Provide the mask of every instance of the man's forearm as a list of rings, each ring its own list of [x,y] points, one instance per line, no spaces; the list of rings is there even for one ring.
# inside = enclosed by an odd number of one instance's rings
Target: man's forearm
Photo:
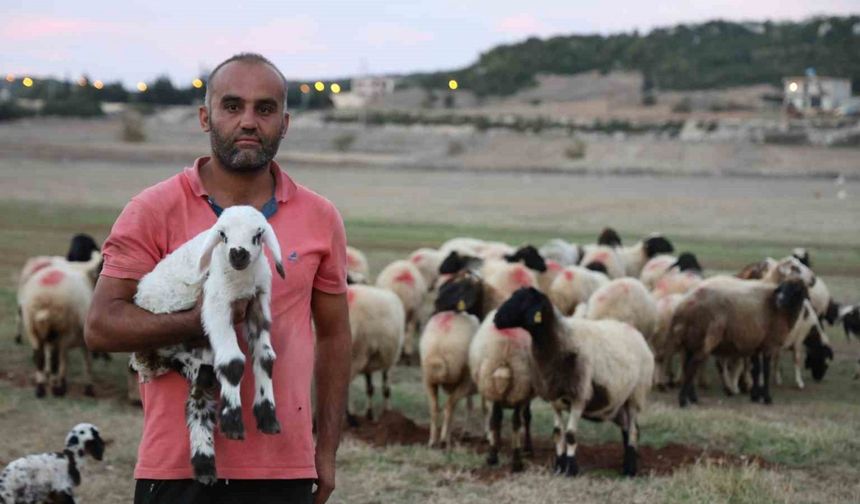
[[[179,343],[203,336],[199,314],[192,310],[167,314],[154,314],[127,302],[117,300],[109,303],[105,306],[91,312],[88,318],[86,337],[87,346],[91,351],[120,352],[142,351]]]
[[[351,338],[347,328],[332,334],[323,335],[317,334],[317,360],[315,369],[317,418],[317,452],[323,454],[333,456],[339,443],[342,423],[344,419],[346,410],[347,391],[350,371]]]

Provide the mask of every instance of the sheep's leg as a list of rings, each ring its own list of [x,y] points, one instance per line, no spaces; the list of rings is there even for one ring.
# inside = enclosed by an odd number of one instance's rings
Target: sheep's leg
[[[64,348],[63,348],[56,341],[50,344],[50,356],[51,360],[50,367],[51,371],[52,393],[55,396],[63,396],[67,393],[66,372],[66,363],[67,356]]]
[[[47,350],[45,344],[40,344],[33,352],[33,358],[36,369],[35,374],[36,387],[35,392],[37,398],[43,398],[46,394],[46,352]]]
[[[523,409],[524,438],[523,454],[530,455],[534,453],[531,435],[531,421],[532,417],[531,410],[531,401],[527,401]]]
[[[739,393],[740,392],[746,393],[752,390],[753,384],[753,380],[751,368],[751,359],[741,359],[741,363],[738,372],[739,375],[737,380]]]
[[[624,476],[635,476],[637,472],[637,460],[638,456],[637,452],[638,444],[638,425],[635,411],[633,411],[628,401],[621,409],[615,421],[622,429],[623,444],[624,448],[623,469]]]
[[[434,448],[438,446],[439,438],[439,408],[438,385],[434,384],[429,384],[425,382],[425,388],[427,393],[429,410],[430,410],[430,437],[428,443],[429,447]]]
[[[24,326],[22,310],[19,304],[17,307],[16,333],[14,340],[16,344],[22,344],[23,340]]]
[[[780,368],[779,364],[781,352],[777,351],[773,356],[772,360],[771,373],[771,378],[777,386],[782,386],[782,377]]]
[[[697,376],[699,367],[707,356],[701,356],[691,351],[687,350],[685,353],[685,360],[683,368],[683,383],[679,392],[679,403],[680,407],[685,407],[690,403],[697,403],[698,399],[695,388],[695,380]]]
[[[388,378],[388,370],[383,370],[382,373],[383,400],[383,412],[387,412],[390,408],[390,404],[391,390]]]
[[[85,345],[81,347],[84,359],[84,368],[86,384],[84,390],[84,394],[89,397],[95,397],[94,384],[92,366],[92,355]]]
[[[577,423],[584,409],[584,404],[580,403],[572,403],[569,409],[569,415],[565,435],[565,450],[566,462],[565,475],[569,477],[575,476],[580,472],[576,458],[576,453],[577,443],[576,439]]]
[[[492,409],[489,420],[489,438],[490,448],[486,460],[487,464],[491,466],[497,465],[499,461],[499,455],[498,457],[501,432],[501,426],[503,419],[503,411],[501,403],[497,402],[493,402]]]
[[[239,385],[244,371],[244,357],[238,345],[237,336],[232,324],[232,310],[218,299],[213,299],[214,294],[207,293],[204,299],[201,318],[210,342],[214,356],[214,367],[221,389],[221,407],[219,418],[220,430],[229,439],[244,439],[244,426],[242,421],[240,391]]]
[[[365,418],[369,421],[373,421],[373,402],[374,388],[371,373],[366,373],[364,374],[366,385],[367,406]]]
[[[762,396],[764,404],[773,404],[770,387],[771,375],[771,364],[773,357],[770,353],[765,352],[762,356],[762,362],[763,388],[763,392]]]
[[[198,482],[208,485],[214,484],[217,480],[215,462],[214,439],[214,428],[217,408],[215,398],[215,380],[214,371],[211,366],[199,364],[195,366],[198,375],[192,379],[190,392],[186,404],[186,420],[190,438],[191,460],[195,478]]]
[[[452,449],[452,430],[451,425],[453,416],[457,403],[464,397],[468,395],[471,384],[466,380],[453,390],[448,396],[445,406],[441,432],[442,447],[448,450]]]
[[[751,357],[752,369],[752,386],[750,392],[751,401],[758,402],[762,397],[762,386],[763,382],[762,371],[762,357],[761,353],[756,353]]]
[[[802,376],[802,365],[803,357],[801,349],[801,345],[795,344],[793,348],[793,359],[795,375],[795,379],[798,389],[804,389],[805,385]]]
[[[253,411],[259,431],[268,434],[277,434],[282,430],[276,415],[272,375],[276,356],[272,347],[270,331],[271,323],[270,304],[270,296],[262,291],[250,305],[250,316],[247,320],[246,331],[252,358],[255,381],[255,395]]]
[[[522,458],[522,442],[523,434],[522,423],[523,405],[521,404],[514,407],[512,418],[512,460],[511,471],[515,473],[524,471],[524,464]]]
[[[555,474],[561,474],[565,472],[567,466],[567,462],[565,448],[565,438],[562,434],[562,426],[564,425],[562,404],[557,401],[552,404],[554,417],[553,435],[553,439],[555,443],[556,455],[554,470]]]

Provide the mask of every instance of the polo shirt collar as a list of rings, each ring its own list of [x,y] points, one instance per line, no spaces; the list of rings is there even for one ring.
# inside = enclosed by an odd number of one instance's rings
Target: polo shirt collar
[[[274,198],[280,203],[285,203],[297,192],[297,186],[287,173],[283,171],[274,159],[271,163],[271,169],[275,179],[275,185]],[[204,156],[196,159],[193,165],[185,168],[184,173],[194,194],[200,197],[208,197],[209,196],[200,179],[199,170],[210,158],[209,156]]]

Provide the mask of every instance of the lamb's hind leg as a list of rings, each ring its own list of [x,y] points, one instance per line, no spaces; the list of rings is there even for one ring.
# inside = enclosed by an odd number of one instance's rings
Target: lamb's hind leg
[[[214,484],[217,480],[215,465],[214,436],[214,429],[216,413],[215,388],[216,380],[212,366],[199,363],[195,363],[196,371],[189,370],[186,374],[191,376],[191,387],[186,405],[186,420],[189,431],[191,452],[191,462],[194,472],[195,479],[201,483],[208,485]]]
[[[271,323],[271,318],[269,306],[269,296],[262,292],[252,303],[247,325],[247,332],[252,356],[255,381],[255,397],[253,410],[258,430],[267,434],[277,434],[282,430],[276,415],[272,376],[274,363],[276,356],[272,347],[270,331]]]
[[[229,439],[244,439],[244,427],[242,419],[240,391],[240,382],[244,372],[244,357],[238,345],[237,336],[232,323],[232,310],[216,298],[217,294],[211,294],[207,292],[204,299],[201,318],[214,355],[214,367],[221,389],[221,408],[219,418],[221,432]]]

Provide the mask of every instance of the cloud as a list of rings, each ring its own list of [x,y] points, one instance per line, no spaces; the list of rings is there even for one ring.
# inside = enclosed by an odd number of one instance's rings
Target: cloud
[[[430,32],[395,23],[377,22],[370,22],[358,31],[357,39],[375,47],[391,45],[420,45],[434,40],[433,34]]]

